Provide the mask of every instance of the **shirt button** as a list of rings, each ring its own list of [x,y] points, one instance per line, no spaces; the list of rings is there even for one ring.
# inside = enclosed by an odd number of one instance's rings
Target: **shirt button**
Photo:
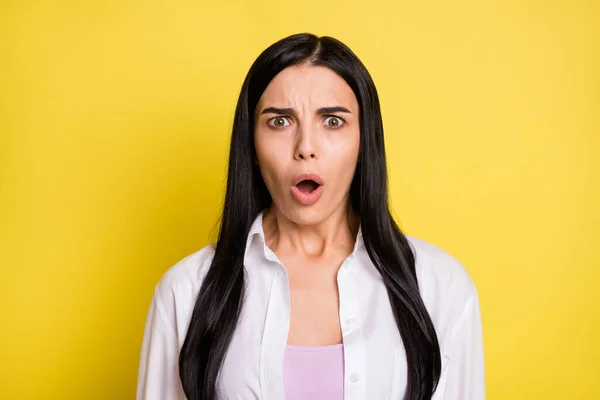
[[[355,323],[355,319],[353,318],[347,318],[345,322],[347,326],[351,326]]]
[[[358,373],[352,373],[350,376],[350,380],[355,383],[359,381],[360,377]]]

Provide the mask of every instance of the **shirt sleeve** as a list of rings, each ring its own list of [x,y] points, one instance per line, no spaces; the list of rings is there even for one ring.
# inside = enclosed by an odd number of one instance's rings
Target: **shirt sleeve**
[[[479,303],[477,291],[469,298],[460,316],[453,332],[449,352],[450,360],[447,373],[445,390],[443,400],[485,400],[485,381],[482,327]]]
[[[141,353],[137,386],[137,400],[186,400],[181,384],[178,365],[179,347],[176,333],[173,325],[168,322],[166,311],[158,291],[155,291],[150,307],[146,321]]]

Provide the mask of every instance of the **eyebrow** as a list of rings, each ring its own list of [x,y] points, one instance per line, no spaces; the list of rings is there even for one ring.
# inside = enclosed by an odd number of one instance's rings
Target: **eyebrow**
[[[269,107],[264,109],[260,115],[270,113],[284,115],[296,115],[296,111],[292,108],[283,108]],[[347,108],[339,106],[332,107],[323,107],[318,109],[316,114],[329,114],[339,112],[351,114],[351,113]]]

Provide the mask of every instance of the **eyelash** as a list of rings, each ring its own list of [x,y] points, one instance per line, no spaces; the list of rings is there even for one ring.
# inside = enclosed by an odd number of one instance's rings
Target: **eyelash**
[[[339,126],[344,126],[342,125],[346,124],[346,120],[342,117],[337,115],[329,114],[328,115],[324,115],[324,117],[325,119],[333,117],[334,118],[336,118],[342,121],[342,124]],[[278,129],[280,129],[271,125],[271,121],[272,121],[278,118],[284,118],[288,120],[289,122],[289,116],[275,116],[277,117],[270,118],[267,122],[268,125],[274,128]],[[339,129],[339,127],[335,128],[331,128],[334,129]]]

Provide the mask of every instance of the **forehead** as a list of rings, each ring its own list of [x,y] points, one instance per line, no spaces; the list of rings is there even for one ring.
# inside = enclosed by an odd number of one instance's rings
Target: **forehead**
[[[357,111],[358,107],[356,98],[352,90],[346,81],[329,68],[307,64],[303,64],[286,68],[276,75],[264,91],[258,103],[257,112],[262,108],[271,106],[284,107],[293,107],[308,106],[316,108],[327,106],[344,106],[353,111]]]

